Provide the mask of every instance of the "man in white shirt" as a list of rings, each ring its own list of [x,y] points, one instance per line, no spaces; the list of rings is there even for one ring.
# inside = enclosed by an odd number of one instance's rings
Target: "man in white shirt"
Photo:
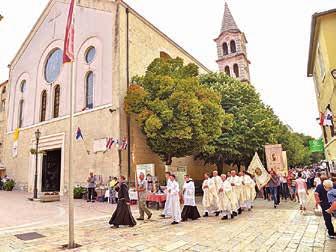
[[[138,200],[139,210],[140,217],[136,219],[139,220],[144,220],[144,213],[146,213],[148,219],[150,219],[152,215],[152,214],[146,205],[147,189],[147,180],[145,180],[145,176],[144,173],[141,172],[139,175],[139,179],[137,183]]]

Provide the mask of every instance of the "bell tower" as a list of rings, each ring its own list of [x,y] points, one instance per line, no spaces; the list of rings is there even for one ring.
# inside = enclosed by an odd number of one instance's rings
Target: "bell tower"
[[[231,13],[227,3],[225,3],[225,8],[220,33],[218,37],[214,40],[217,44],[217,48],[218,60],[216,61],[219,67],[219,71],[224,72],[229,75],[241,81],[250,83],[250,77],[249,66],[250,62],[247,57],[247,53],[246,48],[247,41],[245,35],[238,27]]]

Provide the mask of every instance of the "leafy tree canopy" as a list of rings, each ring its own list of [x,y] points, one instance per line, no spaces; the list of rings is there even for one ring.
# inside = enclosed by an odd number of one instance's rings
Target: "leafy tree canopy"
[[[208,143],[213,141],[222,134],[222,129],[226,129],[231,123],[231,117],[226,115],[220,103],[222,98],[217,94],[215,90],[200,84],[198,77],[198,67],[194,64],[184,65],[183,60],[179,58],[166,60],[158,58],[153,61],[148,67],[144,76],[137,76],[133,78],[133,82],[128,91],[125,100],[125,109],[128,114],[134,116],[142,131],[147,138],[147,142],[151,149],[161,157],[168,165],[171,164],[173,157],[183,157],[202,150]]]

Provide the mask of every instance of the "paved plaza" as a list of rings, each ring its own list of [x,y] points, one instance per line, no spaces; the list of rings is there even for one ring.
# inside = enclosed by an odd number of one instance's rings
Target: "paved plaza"
[[[141,222],[134,228],[122,227],[118,229],[111,229],[107,223],[115,206],[104,203],[87,203],[83,201],[76,201],[76,242],[83,246],[73,251],[276,251],[336,251],[336,240],[329,240],[326,235],[323,219],[314,215],[312,201],[310,201],[309,211],[304,214],[297,210],[297,204],[290,202],[282,202],[278,209],[273,209],[271,202],[258,199],[252,212],[244,212],[238,219],[223,221],[216,217],[202,218],[196,221],[187,222],[172,226],[169,219],[163,219],[159,217],[160,212],[155,210],[152,220]],[[49,203],[29,202],[24,199],[25,194],[13,191],[13,197],[22,198],[19,209],[11,209],[7,215],[1,215],[1,225],[7,221],[8,227],[0,229],[0,252],[15,251],[61,251],[61,245],[67,244],[66,208],[66,200],[56,203]],[[46,237],[28,241],[19,240],[15,235],[28,232],[36,232]],[[10,202],[11,193],[1,194],[1,208],[6,208],[4,202]],[[20,219],[26,222],[31,221],[32,225],[19,225]],[[134,217],[138,214],[136,207],[132,207]],[[9,216],[15,216],[15,220],[8,220]],[[203,207],[199,206],[200,212]],[[34,215],[28,218],[29,214]]]

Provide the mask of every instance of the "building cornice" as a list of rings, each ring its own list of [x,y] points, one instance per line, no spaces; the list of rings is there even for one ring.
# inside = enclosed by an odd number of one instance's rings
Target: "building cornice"
[[[236,54],[232,54],[224,56],[221,58],[215,61],[218,63],[222,61],[225,61],[230,59],[235,58],[239,56],[243,56],[248,63],[248,64],[252,64],[251,63],[248,59],[246,55],[243,53],[234,53]]]
[[[312,17],[311,28],[310,39],[308,55],[307,74],[308,77],[311,77],[313,74],[314,59],[314,55],[316,50],[316,39],[315,41],[316,36],[319,32],[319,19],[327,15],[334,14],[336,13],[336,9],[332,9],[330,10],[318,13],[313,14]]]

